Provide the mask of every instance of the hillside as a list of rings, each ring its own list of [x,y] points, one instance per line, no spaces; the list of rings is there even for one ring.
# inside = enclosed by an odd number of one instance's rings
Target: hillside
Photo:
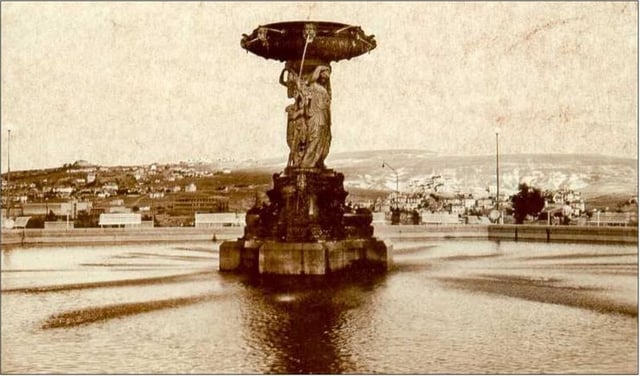
[[[449,190],[479,193],[496,184],[496,155],[480,156],[441,156],[427,151],[415,150],[379,150],[331,154],[326,162],[327,166],[345,174],[345,185],[350,188],[358,188],[366,190],[395,190],[396,175],[390,168],[382,168],[382,161],[392,166],[397,171],[400,190],[409,190],[414,186],[428,180],[433,176],[442,176]],[[521,155],[500,155],[501,190],[507,193],[515,192],[520,181],[539,188],[554,190],[564,188],[581,191],[586,197],[616,194],[631,195],[637,194],[637,160],[596,155],[569,155],[565,154],[535,155],[525,154]],[[284,161],[267,160],[254,163],[253,168],[268,171],[278,171],[284,169]]]
[[[396,176],[392,169],[382,166],[383,161],[397,170],[398,184],[401,191],[417,190],[420,186],[434,181],[433,176],[440,176],[439,192],[451,192],[473,193],[475,197],[487,197],[496,184],[496,156],[443,156],[420,150],[378,150],[343,153],[331,153],[326,162],[327,166],[345,175],[345,188],[349,193],[348,200],[355,201],[383,198],[396,188]],[[503,155],[500,160],[501,192],[511,194],[515,192],[520,181],[544,190],[570,189],[580,191],[592,206],[614,207],[628,201],[631,196],[637,195],[637,160],[593,155],[554,155]],[[157,174],[149,175],[138,182],[133,178],[137,170],[150,168],[139,166],[99,168],[96,183],[85,185],[84,191],[98,190],[105,182],[117,182],[124,190],[133,190],[126,194],[119,193],[127,205],[149,206],[162,204],[150,199],[146,192],[161,190],[171,190],[176,186],[182,188],[191,183],[196,184],[198,193],[229,198],[229,209],[241,211],[248,209],[257,200],[266,201],[265,192],[271,188],[271,174],[283,171],[286,162],[284,158],[244,162],[232,167],[228,173],[221,173],[211,166],[197,165],[191,167],[180,165],[158,167]],[[34,182],[36,188],[22,188],[8,193],[30,195],[33,190],[46,185],[50,187],[69,185],[86,174],[63,168],[54,169],[12,172],[11,182],[22,187],[27,187]],[[35,192],[34,202],[43,201],[44,196]],[[202,171],[206,176],[188,175],[195,171]]]

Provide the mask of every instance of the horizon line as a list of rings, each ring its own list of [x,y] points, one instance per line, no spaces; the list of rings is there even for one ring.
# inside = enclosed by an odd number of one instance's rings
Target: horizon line
[[[375,149],[373,150],[364,150],[342,151],[332,153],[332,155],[342,155],[347,154],[384,152],[399,153],[413,152],[428,153],[431,157],[452,158],[495,157],[496,153],[490,154],[444,154],[433,151],[421,149]],[[164,162],[158,162],[158,161],[128,164],[97,164],[84,159],[77,159],[71,162],[66,162],[72,165],[79,161],[85,161],[92,167],[122,168],[127,167],[134,167],[157,164],[160,165],[167,165],[185,163],[200,163],[204,164],[211,163],[219,163],[219,161],[213,160],[184,160]],[[599,157],[615,159],[638,160],[638,156],[632,157],[626,157],[607,154],[591,153],[500,153],[500,157],[513,156],[580,156]],[[263,162],[273,163],[275,159],[282,159],[282,163],[286,163],[286,159],[284,159],[280,156],[275,156],[256,159],[252,158],[238,159],[231,159],[227,162],[232,165],[234,164],[239,165],[249,162]],[[14,173],[42,170],[49,170],[63,168],[64,164],[63,165],[47,167],[38,167],[27,169],[14,170],[10,171]],[[5,176],[9,171],[4,171],[0,175]]]

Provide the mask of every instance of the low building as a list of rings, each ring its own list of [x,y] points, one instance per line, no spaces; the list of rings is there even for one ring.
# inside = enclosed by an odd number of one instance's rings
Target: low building
[[[478,199],[476,202],[476,206],[481,209],[490,209],[492,208],[496,205],[494,200],[490,198],[485,198],[481,199]]]
[[[61,197],[67,197],[71,195],[74,191],[75,189],[72,187],[55,187],[53,190],[53,192],[57,195]]]
[[[63,215],[67,214],[61,208],[62,203],[26,203],[17,208],[12,208],[12,211],[17,210],[20,214],[24,215],[35,216],[45,216],[51,211],[56,215]]]
[[[245,218],[245,213],[195,213],[195,227],[199,228],[218,227],[243,226]]]
[[[119,187],[117,184],[113,183],[107,183],[102,186],[103,191],[108,192],[117,192]]]
[[[157,199],[164,198],[165,194],[164,192],[150,192],[149,194],[149,198],[153,199]]]
[[[26,228],[26,227],[28,223],[31,218],[30,216],[18,216],[13,223],[13,228]]]
[[[476,200],[473,198],[464,198],[462,203],[465,208],[465,209],[470,210],[476,207]]]
[[[589,221],[587,221],[587,225],[596,226],[628,226],[633,225],[637,226],[638,222],[638,218],[637,213],[625,212],[626,213],[608,212],[594,212]]]
[[[43,216],[47,215],[51,212],[57,216],[68,216],[72,219],[76,218],[79,211],[84,211],[89,212],[92,207],[92,203],[88,201],[72,201],[68,202],[55,202],[33,203],[22,203],[19,208],[15,208],[11,210],[17,210],[22,216]]]
[[[124,204],[124,200],[122,199],[113,199],[115,200],[111,200],[110,203],[111,206],[123,206]]]
[[[491,224],[491,220],[488,217],[484,216],[471,216],[471,215],[465,217],[465,223],[468,224]]]
[[[125,227],[123,228],[141,227],[142,223],[142,219],[141,214],[137,213],[101,213],[99,219],[99,223],[97,224],[101,227]]]
[[[228,211],[229,203],[229,198],[222,196],[215,196],[203,194],[185,193],[187,194],[177,194],[171,195],[171,199],[167,207],[168,212],[173,215],[193,215],[196,213],[223,213]]]
[[[420,212],[421,224],[461,224],[461,218],[457,214],[453,214],[441,212],[437,212],[433,213],[426,211]]]
[[[458,204],[451,204],[449,210],[450,213],[452,214],[461,215],[459,214],[464,214],[466,210],[464,205]]]

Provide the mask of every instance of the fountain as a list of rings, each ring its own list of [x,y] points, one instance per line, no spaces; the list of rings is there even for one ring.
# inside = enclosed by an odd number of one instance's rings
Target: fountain
[[[323,275],[345,270],[372,267],[386,271],[391,265],[391,247],[373,236],[372,215],[368,209],[352,209],[344,203],[348,194],[343,187],[344,175],[326,167],[324,162],[329,152],[331,140],[331,63],[361,55],[377,47],[374,37],[365,35],[361,27],[331,22],[304,21],[274,23],[258,27],[249,35],[243,35],[241,47],[259,56],[286,62],[278,81],[286,88],[287,94],[294,102],[286,107],[287,121],[287,143],[290,149],[287,166],[284,171],[273,175],[273,188],[267,192],[269,204],[257,204],[247,212],[244,236],[235,241],[221,243],[219,267],[221,271],[241,271],[280,275]]]

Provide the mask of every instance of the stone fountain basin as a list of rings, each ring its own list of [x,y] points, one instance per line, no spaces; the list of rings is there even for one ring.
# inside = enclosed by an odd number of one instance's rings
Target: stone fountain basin
[[[315,36],[307,47],[306,58],[326,62],[339,61],[345,59],[350,59],[368,52],[376,47],[376,42],[373,35],[367,36],[360,27],[340,23],[316,21],[292,21],[267,24],[259,26],[249,35],[243,35],[241,42],[241,47],[259,56],[269,59],[273,59],[281,61],[293,61],[300,60],[305,46],[305,28],[309,28],[309,24],[315,31]]]

